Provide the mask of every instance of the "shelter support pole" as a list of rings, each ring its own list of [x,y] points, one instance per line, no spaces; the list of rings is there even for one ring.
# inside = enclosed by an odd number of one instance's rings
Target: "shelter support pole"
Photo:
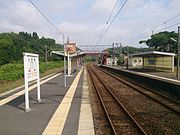
[[[69,58],[69,74],[71,74],[72,65],[71,62],[72,58]]]
[[[77,68],[79,68],[79,58],[77,58]]]
[[[68,76],[70,76],[70,63],[69,52],[68,53]]]
[[[143,56],[143,62],[142,60],[143,64],[142,62],[143,66],[143,70],[144,68],[144,58]]]
[[[177,73],[176,77],[179,78],[179,61],[180,47],[180,26],[178,26],[178,46],[177,59]]]
[[[41,102],[40,93],[40,81],[39,68],[39,56],[38,56],[37,69],[37,73],[38,71],[37,76],[38,74],[37,81],[37,101],[40,102]]]
[[[66,49],[64,41],[64,37],[65,38],[63,34],[63,38],[64,52],[64,87],[66,87]]]
[[[174,57],[172,55],[171,60],[171,64],[172,70],[170,71],[174,72]]]

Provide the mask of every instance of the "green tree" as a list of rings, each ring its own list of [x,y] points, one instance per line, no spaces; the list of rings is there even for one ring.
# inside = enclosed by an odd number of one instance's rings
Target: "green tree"
[[[60,50],[64,47],[62,45],[56,44],[54,39],[42,37],[43,38],[39,38],[38,34],[35,32],[33,32],[33,34],[25,32],[13,33],[1,33],[0,36],[0,66],[4,65],[4,64],[16,62],[22,61],[23,53],[23,52],[36,53],[40,55],[40,60],[46,59],[45,58],[45,45],[47,48],[48,53],[51,50]]]
[[[159,51],[168,52],[177,53],[177,42],[174,41],[170,38],[174,38],[176,41],[178,37],[178,33],[173,32],[175,31],[170,32],[166,31],[165,32],[161,32],[151,36],[151,38],[147,40],[139,41],[140,44],[144,43],[151,48],[153,48],[155,50]]]
[[[36,40],[40,39],[39,38],[38,34],[35,32],[33,32],[33,34],[32,38]]]

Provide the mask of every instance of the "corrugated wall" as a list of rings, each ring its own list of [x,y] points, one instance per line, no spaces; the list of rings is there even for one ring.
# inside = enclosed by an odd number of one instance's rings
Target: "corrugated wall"
[[[173,60],[171,56],[165,56],[163,57],[145,57],[144,60],[144,68],[147,69],[153,69],[161,71],[172,71],[172,66]]]

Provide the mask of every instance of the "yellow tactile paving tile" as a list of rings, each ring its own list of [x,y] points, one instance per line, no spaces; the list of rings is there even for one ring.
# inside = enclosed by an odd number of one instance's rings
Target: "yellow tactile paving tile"
[[[53,116],[49,122],[43,133],[43,135],[59,135],[61,134],[67,117],[72,101],[74,95],[79,81],[80,79],[81,74],[83,70],[83,67],[77,75],[70,87],[66,94],[61,103],[57,109]]]
[[[87,80],[87,73],[85,69],[84,71],[84,76],[83,85],[83,89],[81,103],[80,115],[79,124],[78,135],[94,135],[94,128],[93,123],[92,112],[90,102],[89,96],[89,92]]]
[[[25,90],[23,90],[21,91],[16,93],[4,99],[0,100],[0,106],[1,106],[9,102],[22,95],[25,93]],[[60,74],[57,74],[47,79],[40,82],[40,85],[56,77],[60,75],[62,73],[58,73]],[[30,91],[37,87],[37,84],[34,85],[30,87],[29,86],[29,91]]]

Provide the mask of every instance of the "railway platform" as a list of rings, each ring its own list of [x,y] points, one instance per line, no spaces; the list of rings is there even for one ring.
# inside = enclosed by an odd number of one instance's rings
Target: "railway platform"
[[[41,82],[41,101],[39,104],[36,100],[36,89],[32,86],[30,87],[31,91],[30,92],[30,112],[24,112],[24,92],[23,88],[15,92],[9,93],[6,95],[1,96],[0,105],[0,134],[7,135],[58,135],[62,134],[67,135],[78,135],[76,134],[82,135],[86,134],[87,135],[94,135],[94,128],[93,123],[92,112],[89,98],[89,94],[87,80],[87,72],[82,67],[78,72],[74,73],[72,77],[67,77],[67,87],[65,88],[63,84],[63,73],[60,73],[47,78]]]
[[[119,74],[119,75],[136,82],[137,83],[143,85],[161,92],[167,92],[166,94],[172,98],[174,98],[179,101],[180,101],[179,94],[180,96],[180,78],[176,78],[176,73],[164,72],[153,71],[149,70],[139,69],[128,69],[128,70],[124,68],[119,67],[101,66],[101,67],[111,71],[115,73]]]

